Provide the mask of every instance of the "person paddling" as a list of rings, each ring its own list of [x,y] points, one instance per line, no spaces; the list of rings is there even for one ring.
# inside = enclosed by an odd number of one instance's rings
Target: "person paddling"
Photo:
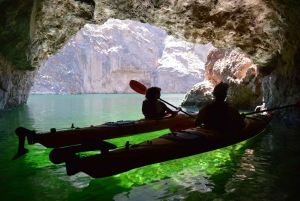
[[[170,112],[171,116],[176,116],[181,109],[179,107],[179,110],[175,111],[173,111],[164,104],[163,102],[159,101],[161,93],[161,88],[157,87],[151,87],[147,89],[145,95],[146,100],[143,101],[142,107],[142,111],[146,119],[147,118],[160,118],[164,117],[168,112],[169,114]]]
[[[226,83],[221,82],[214,87],[213,93],[215,100],[205,105],[199,110],[198,116],[195,122],[195,126],[202,126],[213,129],[219,130],[230,131],[234,131],[238,129],[243,126],[244,122],[244,117],[239,113],[238,109],[234,107],[229,105],[225,100],[227,96],[227,91],[230,86]]]

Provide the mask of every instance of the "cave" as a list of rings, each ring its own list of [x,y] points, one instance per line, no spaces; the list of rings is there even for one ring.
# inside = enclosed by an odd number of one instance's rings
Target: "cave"
[[[85,107],[47,114],[43,109],[50,106],[47,101],[26,102],[39,70],[54,56],[86,25],[103,25],[111,19],[130,20],[158,27],[166,31],[168,35],[193,44],[204,44],[211,43],[217,49],[211,50],[210,58],[226,55],[236,57],[247,55],[249,61],[247,71],[242,70],[231,72],[233,64],[219,65],[220,71],[213,71],[218,62],[212,62],[206,70],[211,72],[207,78],[208,82],[213,85],[221,81],[229,81],[233,97],[230,101],[239,108],[253,111],[258,104],[268,108],[274,108],[299,103],[300,59],[300,5],[298,0],[143,0],[1,0],[0,5],[0,106],[1,172],[0,177],[3,184],[0,197],[5,200],[100,200],[144,200],[151,195],[154,199],[165,200],[169,199],[188,200],[299,200],[300,141],[299,132],[300,110],[294,107],[276,110],[276,116],[260,136],[230,146],[183,160],[172,160],[164,164],[156,164],[124,174],[101,179],[93,179],[84,175],[66,176],[64,165],[52,165],[48,158],[51,150],[36,144],[28,148],[35,158],[29,155],[22,156],[17,160],[11,160],[17,149],[16,126],[27,126],[37,119],[37,123],[30,129],[43,130],[74,129],[73,123],[64,128],[62,124],[73,120],[62,118],[69,114],[77,118],[80,124],[85,120],[88,127],[97,127],[90,124],[92,118],[98,121],[100,117],[108,121],[108,112],[100,113],[96,106],[103,108],[108,104],[116,104],[108,101],[104,104],[86,102],[81,106],[89,105],[96,114],[92,117],[90,112],[84,113]],[[185,104],[195,106],[195,99],[205,100],[207,94],[211,89],[201,82],[194,85],[186,95]],[[129,141],[121,139],[118,146],[128,145]],[[36,111],[33,115],[28,115],[28,105]],[[149,140],[143,137],[134,136],[139,141]],[[232,73],[227,77],[223,77],[222,71]],[[148,80],[140,80],[143,84],[152,85]],[[68,101],[64,101],[60,106],[71,105]],[[121,106],[127,106],[128,102],[135,103],[129,99]],[[133,146],[133,136],[127,136]],[[107,97],[114,94],[95,94]],[[123,118],[131,118],[127,112]],[[149,139],[153,139],[153,133],[149,133]],[[53,128],[49,119],[55,121]],[[81,127],[75,123],[75,129]]]

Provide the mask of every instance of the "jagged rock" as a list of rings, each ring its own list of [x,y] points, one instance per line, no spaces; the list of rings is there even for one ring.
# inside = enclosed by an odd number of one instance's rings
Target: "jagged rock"
[[[5,60],[1,54],[0,55],[0,106],[0,110],[7,109],[12,109],[23,106],[27,101],[29,94],[30,88],[31,88],[33,84],[33,80],[35,75],[35,71],[25,71],[19,70],[12,68],[12,67],[11,63]]]
[[[205,76],[204,65],[211,44],[203,45],[189,43],[167,35],[165,31],[157,27],[129,20],[119,20],[111,19],[101,26],[88,24],[83,27],[67,44],[60,53],[50,58],[37,74],[34,85],[31,90],[31,94],[55,94],[108,93],[134,93],[128,84],[131,79],[140,80],[148,86],[161,86],[164,93],[184,93],[189,90],[195,83],[203,81]]]
[[[193,87],[185,96],[183,102],[180,104],[183,106],[192,106],[199,107],[209,102],[213,99],[212,91],[214,87],[209,81],[204,81],[199,83],[198,83],[195,85]]]
[[[234,51],[214,48],[210,52],[207,59],[206,68],[205,66],[206,73],[206,77],[205,79],[209,81],[214,85],[222,81],[227,82],[231,81],[236,83],[240,83],[245,76],[249,68],[253,69],[255,71],[252,73],[256,74],[256,66],[252,62],[247,55]]]
[[[257,68],[246,55],[234,51],[214,48],[208,53],[207,61],[205,65],[206,75],[205,81],[201,83],[194,86],[191,91],[186,94],[185,98],[182,103],[183,106],[201,106],[212,100],[214,98],[211,94],[213,89],[215,85],[221,82],[229,83],[230,87],[228,94],[227,100],[233,105],[241,109],[245,109],[252,108],[259,104],[263,102],[262,97],[261,83],[258,79],[258,75]]]

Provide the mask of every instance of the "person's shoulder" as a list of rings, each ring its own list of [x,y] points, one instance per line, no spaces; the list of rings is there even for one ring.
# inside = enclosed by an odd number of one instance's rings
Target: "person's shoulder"
[[[147,100],[145,100],[142,102],[143,106],[146,105],[151,105],[151,101],[150,101],[146,99]]]
[[[205,104],[200,108],[199,112],[203,112],[206,111],[209,106],[209,103],[206,104]]]
[[[153,102],[153,101],[146,99],[142,102],[144,103],[148,103]]]
[[[227,102],[223,102],[214,100],[205,104],[210,107],[211,106],[218,106],[223,105]]]
[[[167,105],[165,103],[159,100],[156,101],[158,102],[162,105]]]
[[[225,103],[226,103],[229,108],[235,108],[236,110],[236,107],[226,101]]]
[[[206,108],[211,105],[211,103],[207,103],[203,105],[202,108]]]
[[[229,104],[228,105],[228,109],[232,111],[238,111],[238,107],[237,109],[236,107]]]

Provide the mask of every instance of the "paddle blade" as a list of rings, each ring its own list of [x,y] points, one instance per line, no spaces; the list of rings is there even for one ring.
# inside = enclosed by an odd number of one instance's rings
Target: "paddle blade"
[[[170,125],[169,128],[171,132],[174,132],[183,130],[193,128],[195,127],[195,121],[183,121],[179,122],[176,122]]]
[[[129,84],[132,89],[138,93],[143,94],[145,94],[147,89],[144,85],[137,81],[133,80],[131,80]]]

